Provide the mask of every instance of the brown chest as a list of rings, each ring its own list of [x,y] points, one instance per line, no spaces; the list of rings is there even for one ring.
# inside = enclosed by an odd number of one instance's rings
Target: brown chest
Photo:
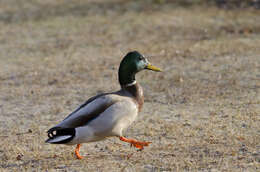
[[[133,97],[133,98],[136,103],[138,107],[138,111],[140,112],[144,103],[144,99],[142,87],[137,83],[131,86],[125,87],[124,89],[128,91]]]

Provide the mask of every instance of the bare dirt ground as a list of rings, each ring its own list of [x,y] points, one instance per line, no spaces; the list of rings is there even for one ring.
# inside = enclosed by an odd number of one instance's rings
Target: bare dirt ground
[[[252,8],[226,10],[211,6],[198,5],[184,6],[171,3],[151,3],[151,1],[99,0],[9,0],[0,2],[0,171],[146,171],[258,171],[260,167],[260,56],[260,11]],[[65,117],[87,99],[97,93],[114,91],[120,88],[117,79],[117,70],[121,59],[129,50],[137,50],[146,55],[152,63],[163,69],[164,73],[156,73],[145,71],[138,74],[137,79],[144,89],[145,97],[145,105],[136,122],[125,133],[126,137],[153,142],[150,146],[140,152],[115,138],[110,138],[104,141],[83,145],[80,152],[86,158],[77,161],[73,153],[74,146],[55,145],[45,144],[46,131]]]

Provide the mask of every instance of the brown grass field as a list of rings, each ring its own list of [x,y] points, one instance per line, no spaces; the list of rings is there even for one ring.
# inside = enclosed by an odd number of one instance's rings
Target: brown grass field
[[[161,1],[109,0],[1,0],[0,6],[0,171],[89,171],[112,172],[203,171],[238,171],[255,172],[260,170],[260,37],[260,10],[249,8],[225,9],[198,4],[187,6]],[[75,146],[55,145],[46,144],[46,131],[59,122],[88,98],[101,92],[108,92],[120,89],[117,79],[117,69],[122,58],[129,50],[137,50],[146,55],[153,64],[163,69],[162,73],[143,71],[137,75],[137,79],[144,89],[145,99],[144,107],[137,120],[125,133],[126,137],[153,142],[150,146],[139,152],[117,138],[112,138],[99,142],[84,144],[80,150],[83,160],[77,160],[73,153]]]

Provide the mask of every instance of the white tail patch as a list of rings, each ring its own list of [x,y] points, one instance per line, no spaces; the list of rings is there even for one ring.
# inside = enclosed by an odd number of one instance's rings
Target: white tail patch
[[[48,141],[48,143],[56,143],[67,139],[73,136],[69,135],[65,135],[63,136],[58,136]]]

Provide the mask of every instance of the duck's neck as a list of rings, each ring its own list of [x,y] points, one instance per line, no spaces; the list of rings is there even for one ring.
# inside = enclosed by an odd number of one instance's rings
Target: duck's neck
[[[136,82],[135,77],[136,72],[135,72],[130,68],[126,65],[120,65],[118,73],[119,82],[121,86],[122,90],[124,90],[128,92],[132,95],[134,100],[137,104],[139,112],[140,111],[141,111],[142,106],[144,102],[143,91],[141,86]]]
[[[125,90],[130,93],[133,97],[133,98],[137,104],[138,108],[139,113],[140,112],[142,108],[144,101],[143,91],[141,86],[135,81],[133,84],[123,85],[121,85],[122,89]]]
[[[126,71],[123,71],[119,69],[119,73],[118,74],[119,78],[119,82],[121,86],[125,86],[129,85],[129,86],[134,84],[135,83],[136,83],[135,77],[135,73]]]

